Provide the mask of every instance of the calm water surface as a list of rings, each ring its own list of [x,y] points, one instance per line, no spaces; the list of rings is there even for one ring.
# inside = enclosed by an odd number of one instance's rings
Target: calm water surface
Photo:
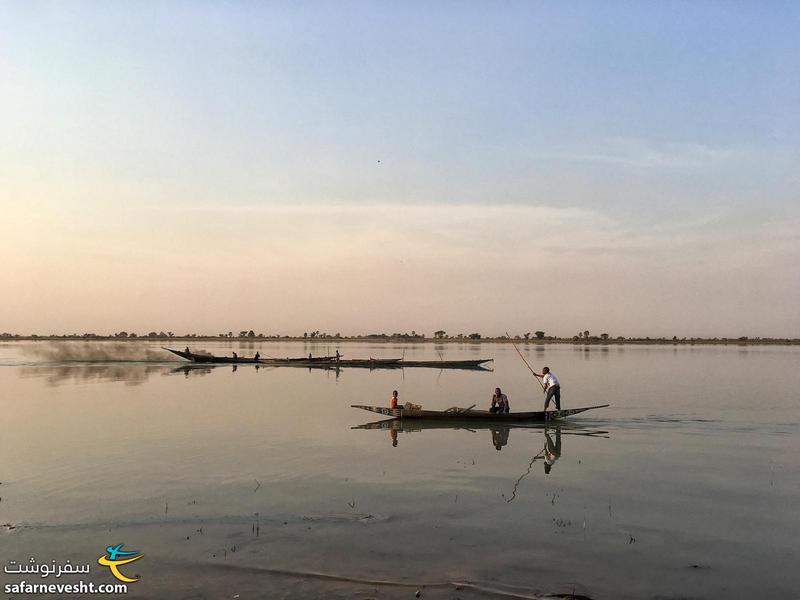
[[[573,593],[593,598],[797,598],[800,594],[798,555],[800,484],[800,350],[791,347],[529,346],[522,351],[536,368],[549,364],[562,382],[564,407],[611,403],[559,427],[364,428],[379,415],[349,408],[349,404],[386,404],[393,388],[402,398],[433,409],[488,404],[494,386],[502,387],[515,411],[541,409],[542,392],[510,345],[405,345],[344,343],[337,347],[346,357],[495,358],[493,372],[420,369],[331,371],[247,366],[183,369],[155,344],[123,344],[119,363],[115,345],[0,343],[0,563],[28,558],[93,563],[107,545],[121,543],[144,552],[128,597],[203,598],[305,597],[410,598],[418,588],[428,598],[478,598],[500,593],[526,598]],[[284,356],[327,353],[330,344],[203,344],[212,352]],[[560,457],[546,470],[542,451],[547,443]],[[19,576],[0,574],[4,583],[19,581]]]

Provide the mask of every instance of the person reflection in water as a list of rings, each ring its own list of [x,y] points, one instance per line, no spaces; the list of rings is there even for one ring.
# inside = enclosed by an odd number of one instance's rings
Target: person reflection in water
[[[492,397],[490,411],[492,413],[509,413],[509,402],[507,396],[501,392],[501,388],[496,388],[493,396]]]
[[[397,447],[398,443],[398,433],[396,429],[392,428],[389,431],[391,442],[392,440],[392,445],[393,447]]]
[[[544,470],[545,474],[549,474],[554,464],[561,457],[561,428],[557,427],[555,431],[556,440],[554,444],[549,432],[545,428],[545,437],[546,439],[544,449]]]
[[[506,427],[502,427],[504,428],[491,429],[492,439],[492,443],[497,451],[501,451],[503,447],[507,445],[508,443],[510,428]]]

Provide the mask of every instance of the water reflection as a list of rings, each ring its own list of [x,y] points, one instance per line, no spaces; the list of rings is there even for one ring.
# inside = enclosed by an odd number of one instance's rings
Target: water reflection
[[[154,365],[109,363],[111,364],[85,365],[71,365],[59,364],[21,367],[21,376],[32,378],[44,378],[48,386],[55,386],[67,383],[80,384],[106,382],[123,382],[127,385],[135,386],[143,384],[152,376],[158,374],[164,375],[169,373],[171,369],[162,365]]]
[[[492,439],[492,443],[497,451],[503,450],[501,449],[508,444],[510,429],[509,427],[500,427],[491,429]]]
[[[398,433],[406,434],[437,429],[464,430],[474,433],[480,430],[489,430],[492,447],[499,452],[509,444],[511,429],[538,430],[543,432],[543,449],[534,459],[545,461],[546,466],[545,470],[548,474],[561,455],[562,449],[562,435],[580,435],[588,437],[609,437],[608,431],[593,429],[571,422],[540,424],[503,424],[475,421],[451,421],[414,419],[414,420],[387,419],[351,427],[352,429],[383,430],[388,432],[391,444],[395,447],[399,444]]]
[[[182,365],[171,370],[170,374],[183,374],[187,379],[191,376],[204,376],[210,374],[216,368],[209,365]]]
[[[128,385],[135,386],[143,384],[154,376],[182,375],[186,378],[207,376],[214,372],[224,372],[236,373],[241,365],[231,364],[212,365],[208,364],[183,364],[177,367],[163,364],[134,363],[122,361],[96,364],[67,364],[63,363],[51,364],[42,364],[35,366],[24,366],[19,369],[23,378],[43,378],[49,386],[55,386],[68,383],[77,384],[111,382],[122,382]],[[245,364],[242,369],[269,370],[282,367],[271,367]],[[322,369],[334,372],[338,380],[341,369]],[[320,370],[315,367],[305,367],[310,372]]]
[[[107,382],[117,381],[132,385],[144,384],[153,375],[171,375],[182,374],[185,378],[209,375],[213,372],[228,372],[235,373],[241,368],[245,370],[254,369],[257,373],[263,370],[271,370],[289,368],[293,370],[306,370],[310,373],[321,371],[334,376],[337,382],[343,372],[351,368],[372,372],[389,370],[394,371],[403,371],[401,366],[378,366],[372,367],[324,365],[270,365],[248,364],[241,365],[233,363],[223,364],[193,363],[174,366],[161,362],[155,363],[120,361],[94,364],[80,363],[67,363],[43,364],[21,367],[21,376],[26,377],[36,377],[45,378],[48,384],[53,386],[69,382],[76,383]],[[470,371],[491,372],[491,369],[480,367],[461,367],[457,370]],[[439,376],[446,368],[439,368]]]
[[[571,422],[540,424],[502,424],[494,423],[423,420],[404,421],[400,419],[388,419],[352,427],[352,429],[381,430],[388,432],[389,441],[394,448],[399,445],[399,433],[407,434],[429,430],[463,430],[473,433],[483,430],[489,431],[491,445],[497,451],[501,451],[508,446],[512,429],[529,430],[524,433],[541,432],[539,451],[531,457],[525,469],[515,481],[510,495],[502,495],[508,504],[516,499],[519,487],[522,481],[531,474],[536,463],[540,461],[545,477],[552,473],[564,450],[563,438],[570,435],[600,438],[610,438],[609,432],[587,427]],[[517,434],[514,438],[522,440],[524,444],[529,445],[531,441],[530,435]]]

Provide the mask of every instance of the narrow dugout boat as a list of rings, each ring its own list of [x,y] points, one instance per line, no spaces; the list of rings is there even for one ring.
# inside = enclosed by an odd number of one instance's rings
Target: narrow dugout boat
[[[361,405],[351,405],[351,407],[377,413],[398,419],[448,420],[457,421],[471,421],[476,420],[498,422],[547,422],[561,419],[590,410],[610,406],[608,404],[560,410],[501,413],[494,413],[483,410],[475,410],[471,407],[467,408],[454,407],[441,411],[418,409],[392,408]]]
[[[234,364],[295,364],[293,363],[302,364],[333,363],[337,360],[335,356],[305,358],[265,359],[266,358],[256,359],[253,357],[241,357],[217,356],[209,354],[188,352],[162,347],[162,349],[166,350],[182,358],[197,363]]]
[[[443,360],[433,361],[405,360],[401,361],[401,365],[405,367],[425,367],[445,369],[454,369],[477,368],[482,367],[485,363],[492,362],[494,359],[478,359],[476,360]]]
[[[163,347],[161,348],[193,363],[206,364],[256,364],[272,366],[317,367],[336,369],[345,367],[368,368],[398,368],[413,367],[447,369],[466,369],[482,371],[488,371],[483,365],[494,359],[443,361],[409,361],[402,358],[388,358],[344,359],[336,356],[288,358],[278,358],[264,357],[257,359],[250,357],[217,356],[205,353],[189,352]]]

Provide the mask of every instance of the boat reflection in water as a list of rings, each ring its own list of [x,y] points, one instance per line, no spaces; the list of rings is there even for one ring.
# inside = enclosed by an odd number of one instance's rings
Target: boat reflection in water
[[[43,378],[49,386],[57,386],[63,384],[81,384],[111,382],[121,382],[126,385],[133,386],[144,384],[151,376],[166,374],[170,370],[162,365],[120,361],[100,364],[69,363],[42,364],[34,366],[24,366],[19,369],[22,378]]]
[[[544,432],[543,450],[533,458],[537,460],[543,460],[545,464],[545,472],[549,473],[554,463],[561,455],[562,435],[578,435],[590,437],[609,437],[608,432],[591,428],[572,422],[529,423],[511,424],[475,421],[430,420],[418,419],[410,420],[388,419],[351,427],[355,429],[384,430],[388,431],[392,446],[398,446],[398,433],[406,434],[435,429],[466,430],[474,433],[479,430],[488,430],[491,435],[491,445],[499,452],[509,443],[511,429],[538,430]]]
[[[523,423],[519,424],[473,421],[452,421],[413,419],[414,420],[388,419],[352,427],[352,429],[387,430],[393,447],[398,446],[398,438],[400,433],[406,434],[435,429],[465,430],[474,433],[480,430],[488,430],[491,436],[491,446],[499,452],[508,445],[512,429],[536,430],[541,431],[543,437],[539,451],[530,458],[526,468],[514,482],[510,495],[501,494],[507,504],[517,499],[520,483],[530,475],[536,463],[541,461],[545,475],[549,475],[562,455],[562,437],[570,435],[590,437],[610,438],[608,431],[596,429],[573,422],[565,421],[557,421],[545,423]]]

